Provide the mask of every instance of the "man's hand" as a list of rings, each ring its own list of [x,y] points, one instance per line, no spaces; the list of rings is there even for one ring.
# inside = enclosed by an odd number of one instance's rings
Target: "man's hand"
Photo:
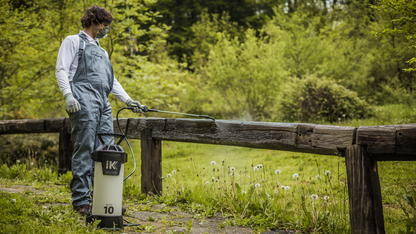
[[[133,107],[133,112],[136,113],[143,113],[142,108],[145,106],[141,105],[142,104],[138,101],[134,101],[133,99],[130,99],[127,103],[128,107]]]
[[[73,97],[72,93],[70,93],[65,96],[66,105],[65,110],[69,113],[75,113],[81,110],[81,107],[78,101]]]

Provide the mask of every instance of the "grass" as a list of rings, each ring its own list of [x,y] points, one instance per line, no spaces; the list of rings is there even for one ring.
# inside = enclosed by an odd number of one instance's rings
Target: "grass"
[[[227,225],[237,224],[250,226],[261,230],[271,228],[291,228],[312,232],[316,231],[326,233],[349,233],[348,193],[346,181],[345,158],[280,151],[188,143],[163,142],[162,157],[162,168],[164,179],[164,194],[160,200],[169,203],[183,202],[192,207],[190,210],[201,210],[202,216],[209,216],[215,212],[224,212],[235,219]],[[416,162],[378,162],[384,210],[386,233],[398,233],[405,230],[408,226],[405,222],[412,218],[402,209],[407,206],[403,199],[406,189],[411,189],[415,187],[416,169]],[[360,120],[342,120],[332,125],[351,126],[362,126],[416,123],[416,108],[402,105],[387,105],[375,108],[376,116],[370,119]],[[139,171],[128,183],[140,184]],[[242,191],[249,192],[250,188],[254,188],[253,193],[248,196],[240,196]],[[290,187],[289,191],[283,190],[277,186],[276,182]],[[274,213],[268,213],[263,206],[274,206]],[[254,174],[253,167],[260,164],[264,167]],[[140,152],[138,141],[134,142],[135,152]],[[277,168],[283,172],[278,177],[273,173]],[[230,167],[235,167],[234,177],[230,176]],[[311,194],[317,194],[319,198],[312,202]],[[331,171],[331,178],[324,176],[325,171]],[[127,163],[126,172],[131,171],[131,164]],[[217,162],[215,167],[210,165],[211,160]],[[292,178],[295,173],[300,177],[296,180]],[[326,201],[322,200],[326,195],[331,199]],[[256,183],[260,183],[260,188],[253,187]],[[136,160],[139,168],[141,160]],[[315,179],[318,174],[322,180]],[[179,194],[186,193],[182,199]],[[240,187],[240,194],[235,188]],[[249,201],[251,205],[245,206]]]
[[[163,142],[162,167],[164,179],[164,193],[160,201],[172,204],[185,203],[184,209],[199,211],[201,216],[209,216],[217,212],[223,212],[235,219],[227,225],[246,225],[263,230],[270,228],[289,228],[312,232],[316,229],[323,233],[349,233],[348,192],[346,182],[346,174],[345,159],[340,157],[236,147],[230,146],[221,146],[186,143]],[[404,186],[409,189],[416,185],[416,162],[378,162],[384,209],[384,213],[387,233],[398,233],[406,228],[406,216],[401,207]],[[260,183],[260,189],[255,189],[251,195],[256,195],[251,199],[247,196],[241,197],[235,188],[236,183],[242,191],[249,191],[255,183]],[[140,185],[140,171],[127,183]],[[272,202],[274,213],[269,213],[260,207]],[[317,194],[319,198],[314,203],[317,208],[312,207],[311,194]],[[283,190],[275,185],[278,181],[282,185],[290,187],[289,191]],[[254,174],[253,167],[261,163],[264,167]],[[229,176],[231,166],[235,168],[234,177]],[[248,202],[259,205],[244,209]],[[276,169],[280,169],[281,173],[278,178],[274,173]],[[127,164],[126,173],[131,171],[131,164]],[[325,176],[324,171],[331,171],[331,177]],[[220,193],[231,192],[230,196],[221,195]],[[296,172],[299,176],[296,180],[292,177]],[[135,152],[140,152],[136,141]],[[211,166],[210,161],[216,161],[215,167]],[[326,196],[330,197],[329,201],[322,200]],[[139,169],[141,160],[137,160]],[[321,180],[315,178],[320,174]],[[211,181],[214,175],[215,182]],[[166,174],[171,174],[169,179]],[[314,219],[314,214],[319,217]],[[329,218],[325,212],[329,212]],[[180,196],[179,192],[185,195]],[[172,174],[174,169],[176,173]]]
[[[342,157],[316,155],[310,154],[226,146],[187,143],[163,142],[162,154],[163,192],[162,196],[146,196],[140,193],[140,141],[131,141],[136,157],[137,171],[124,185],[124,202],[131,205],[163,203],[178,206],[183,210],[193,213],[195,217],[201,220],[219,213],[228,218],[221,226],[232,225],[248,226],[259,232],[265,230],[278,228],[282,229],[286,228],[319,233],[350,233],[345,161]],[[35,230],[41,226],[39,233],[65,233],[69,230],[75,233],[100,232],[91,226],[85,227],[74,214],[70,207],[45,207],[38,204],[61,202],[70,202],[69,189],[70,173],[56,181],[56,169],[47,164],[35,162],[33,167],[31,160],[9,167],[4,165],[0,169],[0,178],[2,185],[25,184],[46,190],[46,195],[39,196],[35,194],[8,194],[0,193],[1,213],[4,218],[0,222],[0,230],[8,230],[13,233],[18,233],[24,230]],[[387,233],[414,233],[416,208],[414,204],[416,197],[415,187],[416,169],[416,162],[378,162],[386,230]],[[416,122],[416,109],[398,105],[375,107],[377,115],[373,118],[365,120],[342,120],[332,125],[355,126],[398,124]],[[134,168],[130,156],[124,171],[126,176]],[[133,209],[146,211],[149,207],[140,205]],[[278,175],[274,174],[277,169],[282,172]],[[123,149],[128,150],[127,145],[123,143]],[[258,171],[253,170],[260,165]],[[216,162],[213,167],[212,161]],[[151,227],[146,229],[152,231]]]

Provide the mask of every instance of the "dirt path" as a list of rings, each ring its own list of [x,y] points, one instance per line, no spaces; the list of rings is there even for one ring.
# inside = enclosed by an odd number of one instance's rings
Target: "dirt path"
[[[180,208],[173,206],[167,206],[164,204],[159,204],[148,206],[141,204],[129,204],[127,207],[127,211],[123,218],[133,223],[140,224],[140,227],[126,227],[121,233],[186,233],[187,231],[187,224],[191,219],[192,225],[190,231],[191,234],[201,234],[206,233],[211,234],[218,233],[243,234],[256,233],[256,231],[248,227],[232,226],[226,226],[222,224],[226,219],[220,213],[210,218],[201,218],[197,219],[194,215],[180,210]],[[18,185],[14,185],[6,188],[5,185],[0,185],[0,191],[11,193],[24,193],[28,191],[38,194],[42,194],[46,190],[36,189],[30,186]],[[273,231],[262,232],[265,234],[274,234],[295,233],[294,231],[277,230]],[[68,203],[45,203],[44,205],[57,206],[55,205],[72,206]]]

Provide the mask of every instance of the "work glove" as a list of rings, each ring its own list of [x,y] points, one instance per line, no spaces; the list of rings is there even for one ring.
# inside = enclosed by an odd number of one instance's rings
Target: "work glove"
[[[69,113],[75,113],[81,110],[81,107],[78,101],[73,97],[72,93],[70,93],[65,96],[66,105],[65,110]]]
[[[135,101],[132,99],[130,99],[127,103],[128,107],[133,107],[133,112],[136,113],[143,113],[142,109],[146,106],[142,105],[141,104],[139,101]]]

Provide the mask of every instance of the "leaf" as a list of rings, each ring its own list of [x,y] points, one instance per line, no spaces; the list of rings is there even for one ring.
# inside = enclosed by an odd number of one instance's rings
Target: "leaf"
[[[254,185],[252,186],[251,186],[248,192],[248,195],[251,196],[254,194],[255,189]]]
[[[241,189],[238,183],[235,183],[236,191],[237,189],[237,194],[241,194]]]
[[[189,234],[190,231],[192,226],[192,219],[190,219],[187,224],[187,234]]]
[[[403,198],[407,203],[408,204],[414,209],[415,209],[415,206],[413,197],[409,194],[403,194]]]

